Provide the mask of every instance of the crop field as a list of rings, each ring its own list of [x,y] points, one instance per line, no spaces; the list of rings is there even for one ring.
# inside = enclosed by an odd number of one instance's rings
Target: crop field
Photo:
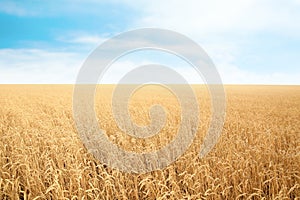
[[[0,199],[300,199],[300,86],[237,86],[229,85],[225,86],[226,96],[226,120],[219,140],[210,153],[202,158],[197,157],[211,118],[211,103],[209,93],[204,85],[192,85],[196,94],[200,111],[198,131],[191,145],[183,155],[166,168],[142,174],[122,172],[102,163],[90,154],[79,138],[73,117],[72,104],[73,85],[0,85]],[[180,125],[180,105],[173,93],[161,87],[154,85],[142,87],[132,95],[128,108],[132,121],[139,125],[146,125],[150,123],[149,108],[154,104],[162,104],[166,113],[166,122],[160,132],[151,138],[139,139],[129,136],[120,129],[113,118],[111,100],[114,85],[98,85],[95,99],[95,109],[99,125],[105,132],[111,142],[126,150],[140,153],[154,151],[168,144],[175,136]]]

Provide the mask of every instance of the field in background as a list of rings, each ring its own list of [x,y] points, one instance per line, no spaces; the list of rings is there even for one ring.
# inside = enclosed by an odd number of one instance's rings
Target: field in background
[[[300,86],[226,86],[227,105],[226,120],[222,135],[218,143],[210,153],[203,159],[198,158],[198,152],[210,120],[210,101],[208,93],[204,86],[193,86],[197,94],[201,114],[199,131],[193,143],[186,153],[170,166],[163,170],[140,175],[123,173],[103,165],[86,151],[77,134],[72,114],[72,99],[73,85],[0,85],[0,199],[98,199],[251,199],[300,199]],[[140,152],[153,150],[163,146],[172,140],[180,122],[180,107],[173,94],[157,86],[148,86],[140,90],[133,95],[129,107],[132,118],[137,124],[146,125],[150,120],[148,114],[149,107],[154,103],[162,104],[167,112],[167,123],[159,135],[147,140],[135,140],[119,130],[112,117],[110,101],[113,86],[107,85],[98,87],[95,109],[99,120],[100,128],[105,129],[110,140],[126,150]]]

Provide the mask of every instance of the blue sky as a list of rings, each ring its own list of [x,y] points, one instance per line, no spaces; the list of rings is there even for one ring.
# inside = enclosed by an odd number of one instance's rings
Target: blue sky
[[[300,0],[279,1],[261,0],[198,1],[194,0],[182,1],[154,1],[132,1],[126,0],[100,1],[92,0],[82,1],[78,0],[42,1],[34,1],[0,0],[0,83],[74,83],[79,69],[86,58],[103,41],[122,32],[138,28],[151,27],[169,29],[184,34],[202,46],[214,62],[224,83],[231,84],[300,84],[300,68],[299,64],[300,50]],[[192,83],[198,83],[200,79],[190,67],[177,59],[163,54],[146,52],[131,55],[116,62],[104,77],[103,82],[116,82],[134,66],[142,64],[161,61],[166,64],[172,65]]]

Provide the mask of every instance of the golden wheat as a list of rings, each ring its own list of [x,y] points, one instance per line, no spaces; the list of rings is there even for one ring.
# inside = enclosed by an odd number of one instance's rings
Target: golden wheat
[[[133,174],[121,172],[102,164],[89,154],[78,137],[72,114],[72,85],[0,85],[0,199],[162,199],[295,199],[300,198],[300,86],[226,86],[227,104],[226,120],[220,140],[211,152],[205,158],[199,159],[198,153],[209,123],[211,113],[210,99],[209,94],[204,86],[192,86],[196,92],[201,114],[199,130],[194,142],[184,155],[165,169],[143,174]],[[134,139],[120,131],[113,119],[110,102],[113,86],[109,85],[98,86],[95,107],[100,127],[105,130],[110,140],[126,150],[138,152],[151,151],[159,148],[171,141],[178,128],[180,117],[180,106],[173,94],[157,86],[148,86],[139,90],[132,96],[129,107],[132,120],[141,125],[147,125],[150,121],[148,114],[149,107],[155,103],[162,104],[167,112],[167,118],[165,126],[159,134],[149,139]]]

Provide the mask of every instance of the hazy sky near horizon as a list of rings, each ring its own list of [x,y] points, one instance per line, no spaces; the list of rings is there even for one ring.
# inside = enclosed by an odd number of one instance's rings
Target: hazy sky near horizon
[[[93,50],[104,41],[125,31],[148,27],[168,29],[181,33],[198,43],[208,54],[216,65],[224,84],[300,84],[300,0],[254,0],[204,1],[192,0],[184,1],[176,0],[172,1],[146,0],[137,1],[121,0],[103,1],[90,0],[84,1],[76,0],[44,1],[32,0],[28,1],[8,0],[0,0],[0,83],[75,83],[77,74],[84,61]],[[115,83],[127,72],[134,67],[142,64],[163,62],[161,63],[172,66],[192,83],[198,83],[202,81],[189,65],[185,64],[176,58],[157,53],[142,52],[122,58],[111,67],[103,78],[102,83]]]

